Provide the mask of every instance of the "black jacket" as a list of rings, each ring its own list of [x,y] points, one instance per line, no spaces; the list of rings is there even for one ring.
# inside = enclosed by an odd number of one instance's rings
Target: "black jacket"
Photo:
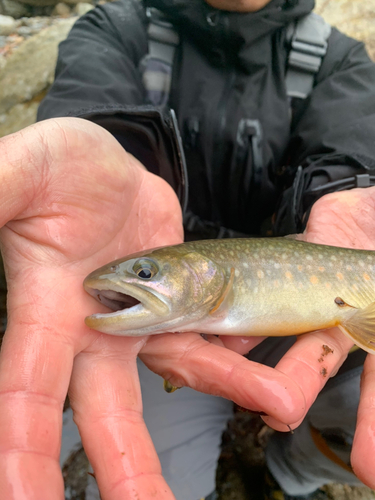
[[[285,76],[288,52],[286,28],[292,21],[311,12],[314,0],[273,0],[259,12],[245,14],[217,11],[201,0],[148,0],[146,4],[156,7],[169,16],[180,35],[181,42],[176,53],[169,106],[175,110],[186,157],[189,183],[189,210],[200,218],[245,234],[265,234],[269,229],[271,216],[275,219],[274,233],[283,234],[302,230],[304,216],[319,197],[328,192],[372,183],[371,173],[375,166],[375,65],[369,58],[362,44],[332,29],[327,51],[310,97],[295,104],[294,119],[290,124],[290,109],[285,87]],[[180,167],[176,133],[167,113],[148,106],[141,78],[140,65],[148,50],[147,23],[144,5],[136,0],[121,0],[97,7],[78,20],[67,39],[60,46],[55,82],[39,109],[38,119],[62,116],[83,116],[96,122],[111,131],[122,144],[151,170],[157,172],[169,181],[181,197],[183,177]],[[257,174],[253,139],[257,132],[249,123],[259,124],[261,169]]]

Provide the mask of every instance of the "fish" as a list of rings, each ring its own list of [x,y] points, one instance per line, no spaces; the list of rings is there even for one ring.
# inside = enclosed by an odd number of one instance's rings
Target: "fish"
[[[281,238],[250,238],[195,241],[143,251],[109,263],[88,275],[83,284],[86,291],[114,312],[93,314],[84,320],[90,328],[112,335],[139,336],[159,334],[167,332],[196,332],[203,334],[242,336],[290,336],[338,326],[358,347],[375,354],[375,251],[343,248],[309,243],[295,239]]]

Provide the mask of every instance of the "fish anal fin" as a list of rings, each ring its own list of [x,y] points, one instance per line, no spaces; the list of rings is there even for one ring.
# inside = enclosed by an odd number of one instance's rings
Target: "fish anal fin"
[[[235,269],[232,267],[230,271],[230,276],[223,291],[221,295],[209,312],[210,315],[213,316],[221,315],[227,311],[228,307],[231,303],[235,273]]]
[[[358,309],[351,317],[341,322],[339,328],[357,345],[366,351],[372,354],[375,354],[375,302],[373,302],[363,309]]]

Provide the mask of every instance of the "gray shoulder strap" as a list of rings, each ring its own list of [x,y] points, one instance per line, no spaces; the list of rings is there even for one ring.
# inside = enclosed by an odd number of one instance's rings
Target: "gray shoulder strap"
[[[176,48],[179,43],[179,36],[172,25],[161,12],[154,8],[147,8],[146,13],[149,20],[148,31],[148,54],[141,62],[140,68],[142,75],[142,80],[150,103],[157,106],[165,106],[169,98],[174,56]]]
[[[149,50],[149,56],[150,56],[161,61],[172,66],[175,49],[179,42],[179,36],[172,25],[161,12],[153,8],[148,8],[146,14],[149,20],[148,32]]]
[[[288,58],[288,64],[286,76],[286,83],[287,95],[291,98],[295,97],[305,99],[310,93],[314,85],[314,79],[320,68],[323,59],[327,50],[327,41],[331,32],[331,26],[320,16],[314,13],[310,13],[288,27],[288,31],[290,44],[290,50]]]

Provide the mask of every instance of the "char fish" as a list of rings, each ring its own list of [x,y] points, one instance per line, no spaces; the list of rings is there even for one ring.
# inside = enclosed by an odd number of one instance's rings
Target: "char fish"
[[[375,252],[312,244],[286,238],[253,238],[197,241],[146,251],[117,260],[91,273],[84,281],[86,291],[115,312],[94,314],[84,320],[90,328],[113,335],[136,336],[158,334],[166,332],[192,332],[244,336],[283,336],[294,335],[337,326],[360,347],[375,354]]]

